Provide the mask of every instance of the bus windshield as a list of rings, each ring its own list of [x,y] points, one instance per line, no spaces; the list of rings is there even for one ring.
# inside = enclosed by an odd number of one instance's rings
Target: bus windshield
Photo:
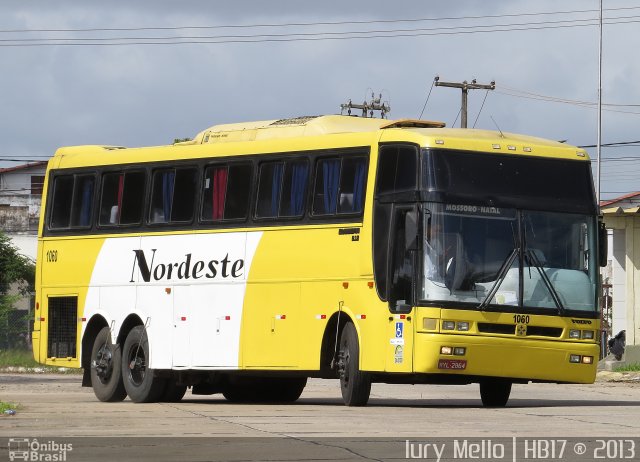
[[[593,216],[580,214],[536,211],[484,206],[456,204],[425,203],[423,210],[424,217],[423,258],[421,285],[421,298],[423,302],[451,302],[469,304],[478,309],[505,309],[506,305],[513,308],[540,310],[562,314],[567,311],[594,312],[596,308],[596,291],[597,275],[595,221]]]

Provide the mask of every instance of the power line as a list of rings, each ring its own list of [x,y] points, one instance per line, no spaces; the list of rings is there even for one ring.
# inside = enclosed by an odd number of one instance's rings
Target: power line
[[[382,20],[348,21],[337,21],[285,23],[242,24],[226,25],[196,26],[133,27],[129,28],[86,28],[64,29],[10,29],[0,30],[0,33],[69,32],[116,32],[139,31],[170,30],[209,30],[225,28],[263,28],[274,27],[278,28],[287,27],[332,26],[370,24],[382,24],[428,22],[465,20],[494,19],[513,17],[573,14],[598,13],[600,9],[588,9],[584,10],[566,10],[545,12],[518,13],[494,15],[462,16],[427,18],[405,18]],[[604,11],[613,11],[638,10],[640,6],[632,7],[605,8]]]
[[[307,42],[331,40],[343,40],[432,36],[469,35],[467,34],[541,30],[593,26],[598,25],[595,19],[587,20],[571,20],[550,22],[495,25],[461,26],[447,28],[359,31],[308,33],[274,34],[259,34],[239,36],[197,36],[175,37],[137,37],[87,38],[83,39],[69,38],[15,39],[4,39],[6,43],[0,43],[0,47],[37,47],[60,46],[116,46],[139,45],[171,45],[204,44],[261,43],[296,42]],[[616,21],[606,22],[607,25],[620,24],[630,24],[640,22],[639,15],[619,19],[633,19],[626,21]],[[576,21],[589,21],[581,24],[575,24]]]
[[[638,141],[630,141],[620,142],[606,143],[600,145],[603,147],[614,147],[635,146],[639,146],[640,144],[640,140],[636,140]],[[598,146],[596,145],[584,145],[580,146],[577,146],[584,149],[589,148],[594,148]]]

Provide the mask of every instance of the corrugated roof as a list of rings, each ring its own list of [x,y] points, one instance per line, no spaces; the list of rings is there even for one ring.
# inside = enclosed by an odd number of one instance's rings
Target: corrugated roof
[[[39,161],[41,162],[36,162],[24,164],[12,167],[4,168],[0,168],[0,174],[12,172],[25,169],[43,166],[47,166],[47,161]]]
[[[625,208],[617,206],[619,207],[611,207],[600,210],[603,215],[628,215],[637,214],[640,210],[639,206]]]
[[[628,200],[638,196],[638,200],[640,200],[640,192],[634,192],[609,200],[605,201],[601,201],[600,206],[603,208],[621,201]]]

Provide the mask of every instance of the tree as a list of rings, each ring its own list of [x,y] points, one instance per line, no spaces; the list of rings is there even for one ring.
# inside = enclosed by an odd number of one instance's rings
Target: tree
[[[10,321],[15,321],[19,318],[26,317],[27,313],[12,316],[15,302],[22,296],[26,296],[33,291],[33,287],[35,278],[35,266],[33,261],[29,258],[20,254],[17,248],[12,244],[10,239],[4,232],[0,231],[0,341],[6,345],[11,343],[9,336],[12,327]]]
[[[35,279],[35,266],[33,261],[29,258],[20,254],[17,248],[12,244],[10,239],[4,232],[0,231],[0,296],[7,294],[11,285],[18,282],[18,291],[23,295],[28,294],[32,289]]]

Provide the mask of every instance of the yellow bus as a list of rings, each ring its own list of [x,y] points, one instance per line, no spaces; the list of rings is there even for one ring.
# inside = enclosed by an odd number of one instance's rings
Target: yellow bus
[[[300,396],[309,377],[339,379],[345,405],[366,405],[372,383],[479,384],[481,401],[487,406],[505,406],[514,382],[593,383],[599,351],[598,269],[604,250],[588,155],[582,149],[543,139],[489,131],[445,128],[443,123],[411,120],[394,121],[343,116],[320,116],[215,126],[203,131],[190,141],[150,148],[83,146],[60,148],[48,163],[39,233],[33,349],[35,359],[44,364],[84,369],[83,386],[91,386],[101,401],[177,401],[190,386],[193,394],[221,393],[230,401],[293,402]]]

